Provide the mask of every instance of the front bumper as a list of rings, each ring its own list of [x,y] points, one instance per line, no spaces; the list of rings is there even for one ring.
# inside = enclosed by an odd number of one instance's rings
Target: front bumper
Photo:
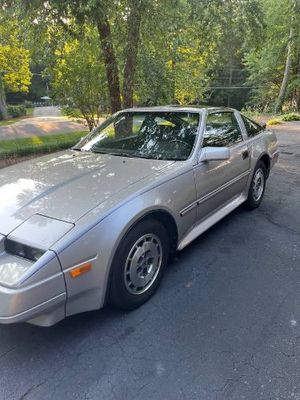
[[[6,324],[20,322],[30,322],[37,325],[46,326],[52,325],[65,317],[66,290],[64,277],[58,260],[54,252],[49,251],[42,256],[38,261],[34,263],[20,257],[5,253],[2,246],[0,253],[0,323]]]
[[[66,294],[65,292],[49,299],[41,302],[31,288],[25,291],[23,290],[13,290],[2,287],[0,287],[0,296],[1,308],[0,323],[7,324],[21,322],[29,322],[41,326],[51,326],[65,317],[65,308]]]

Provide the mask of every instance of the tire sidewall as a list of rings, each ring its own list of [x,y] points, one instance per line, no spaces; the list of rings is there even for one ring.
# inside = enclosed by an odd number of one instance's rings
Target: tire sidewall
[[[258,207],[262,201],[264,196],[265,189],[266,187],[267,173],[265,165],[262,161],[259,161],[256,165],[253,173],[249,189],[248,194],[247,204],[250,209],[254,209]],[[259,199],[257,201],[254,197],[253,188],[254,178],[256,174],[257,170],[258,170],[261,169],[263,173],[264,179],[264,184],[262,193]]]
[[[112,264],[110,284],[110,294],[109,296],[110,302],[119,308],[128,309],[133,309],[138,307],[147,301],[155,292],[159,286],[165,269],[168,263],[169,245],[168,235],[166,230],[162,224],[152,218],[136,224],[123,238],[115,254],[114,259]],[[124,271],[127,257],[132,247],[136,241],[144,235],[150,233],[155,234],[160,239],[162,247],[162,259],[159,272],[155,280],[149,288],[143,293],[135,295],[129,292],[126,287],[124,277]]]

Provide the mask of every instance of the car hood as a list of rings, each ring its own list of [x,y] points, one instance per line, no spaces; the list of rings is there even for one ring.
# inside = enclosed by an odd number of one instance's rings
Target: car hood
[[[124,196],[130,193],[130,186],[157,172],[173,163],[172,161],[165,161],[122,157],[80,152],[68,151],[53,155],[49,155],[0,170],[0,233],[6,235],[33,215],[38,214],[64,221],[74,223],[85,214],[120,191],[124,191]]]

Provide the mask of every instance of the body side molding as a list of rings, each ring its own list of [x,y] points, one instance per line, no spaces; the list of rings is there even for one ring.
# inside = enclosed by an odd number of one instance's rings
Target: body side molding
[[[245,201],[247,197],[243,194],[242,194],[232,200],[226,205],[211,215],[194,226],[180,242],[178,246],[177,250],[181,250],[190,243],[196,238],[215,224],[220,220],[231,212]]]

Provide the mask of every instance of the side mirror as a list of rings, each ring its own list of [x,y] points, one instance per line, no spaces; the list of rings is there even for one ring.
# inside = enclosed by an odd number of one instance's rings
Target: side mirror
[[[224,160],[228,160],[230,157],[230,151],[228,147],[203,147],[201,151],[199,159],[199,162],[204,161],[211,161]]]

